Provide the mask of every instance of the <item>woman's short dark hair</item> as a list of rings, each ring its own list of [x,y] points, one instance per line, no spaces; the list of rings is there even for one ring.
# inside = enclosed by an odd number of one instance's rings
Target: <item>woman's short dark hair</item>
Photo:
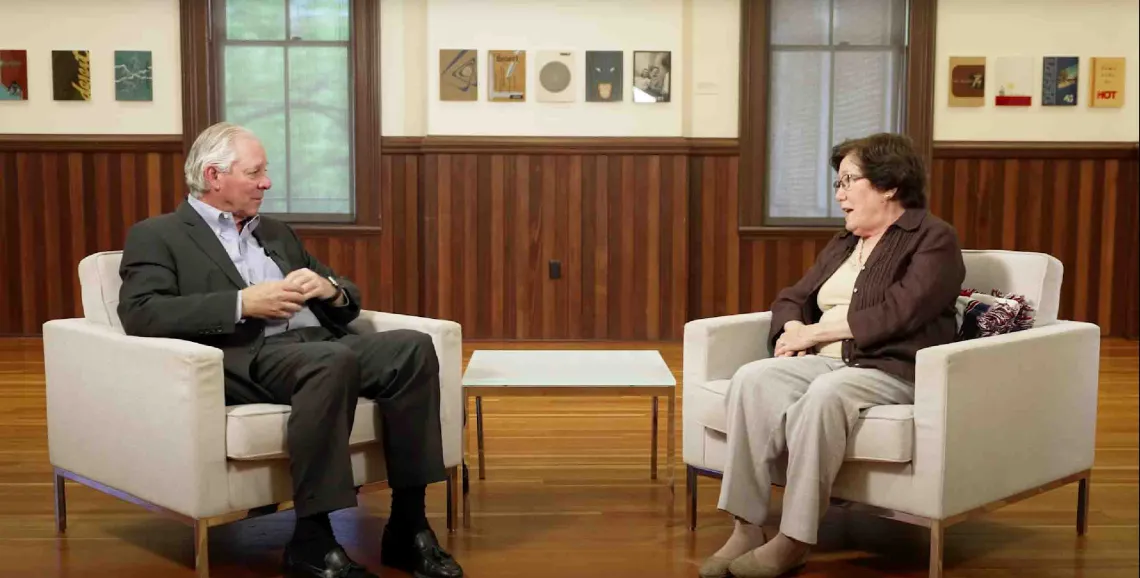
[[[837,171],[843,159],[850,154],[854,154],[863,176],[867,178],[875,188],[881,191],[896,189],[895,199],[905,208],[926,208],[926,172],[923,160],[916,150],[910,138],[904,135],[889,133],[879,133],[856,139],[849,139],[833,147],[830,160],[832,168]]]

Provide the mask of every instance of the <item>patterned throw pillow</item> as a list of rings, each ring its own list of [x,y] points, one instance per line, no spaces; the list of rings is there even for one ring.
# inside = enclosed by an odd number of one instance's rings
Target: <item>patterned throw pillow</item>
[[[1034,308],[1020,295],[1004,295],[1001,291],[994,289],[989,294],[979,293],[972,289],[963,289],[957,301],[958,341],[1003,334],[1028,329],[1033,326]]]

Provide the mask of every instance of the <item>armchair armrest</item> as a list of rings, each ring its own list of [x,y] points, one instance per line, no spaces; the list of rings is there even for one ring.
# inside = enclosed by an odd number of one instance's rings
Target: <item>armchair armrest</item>
[[[742,365],[768,357],[767,341],[771,319],[771,312],[758,312],[694,320],[686,323],[683,340],[683,382],[686,388],[691,384],[699,384],[715,380],[729,379]]]
[[[49,451],[51,464],[192,518],[224,513],[228,495],[225,474],[226,446],[222,351],[184,340],[127,336],[113,328],[80,318],[47,321],[43,327]]]
[[[357,333],[380,332],[401,329],[408,329],[422,332],[430,336],[435,347],[440,366],[441,407],[441,431],[443,444],[444,464],[449,468],[462,463],[463,407],[463,396],[461,380],[462,370],[462,335],[461,326],[453,321],[366,310],[362,310],[359,316],[350,325],[350,330]]]
[[[923,349],[917,354],[915,416],[916,442],[915,469],[941,500],[929,515],[943,519],[1091,468],[1093,463],[1097,407],[1100,327],[1087,323],[1061,322],[1024,331]]]

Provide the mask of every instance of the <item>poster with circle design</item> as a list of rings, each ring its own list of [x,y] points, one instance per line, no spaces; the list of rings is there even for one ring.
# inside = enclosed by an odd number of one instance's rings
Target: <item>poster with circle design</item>
[[[574,56],[571,51],[538,51],[536,55],[536,65],[538,80],[536,93],[536,100],[543,102],[572,102],[576,100],[577,86],[575,74]]]

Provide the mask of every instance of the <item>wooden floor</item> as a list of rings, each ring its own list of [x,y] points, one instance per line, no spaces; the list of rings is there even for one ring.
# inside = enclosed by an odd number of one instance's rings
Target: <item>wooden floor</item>
[[[429,489],[429,515],[438,533],[472,578],[547,577],[695,577],[699,562],[722,543],[730,531],[730,519],[715,509],[718,481],[700,482],[700,526],[695,534],[684,529],[684,480],[678,423],[677,494],[670,495],[664,466],[657,482],[649,479],[650,401],[641,398],[484,398],[488,479],[479,482],[471,453],[472,528],[446,536],[443,486]],[[0,340],[0,577],[192,577],[192,530],[87,488],[68,485],[69,527],[65,538],[54,534],[51,477],[47,453],[42,349],[38,339]],[[1074,529],[1076,486],[1064,487],[950,528],[946,545],[947,577],[1136,577],[1138,569],[1138,343],[1110,340],[1102,348],[1099,421],[1088,536],[1078,539]],[[922,530],[899,523],[835,511],[826,517],[819,546],[802,576],[926,576],[927,540]],[[209,540],[213,577],[277,577],[281,547],[290,535],[294,517],[288,512],[213,529]],[[333,515],[335,528],[350,554],[385,577],[403,574],[379,571],[378,540],[388,508],[388,492],[362,496],[361,507]],[[521,344],[467,343],[466,355],[476,348],[560,347],[660,349],[681,383],[681,344],[648,344]],[[664,465],[665,427],[662,410],[659,441]]]

